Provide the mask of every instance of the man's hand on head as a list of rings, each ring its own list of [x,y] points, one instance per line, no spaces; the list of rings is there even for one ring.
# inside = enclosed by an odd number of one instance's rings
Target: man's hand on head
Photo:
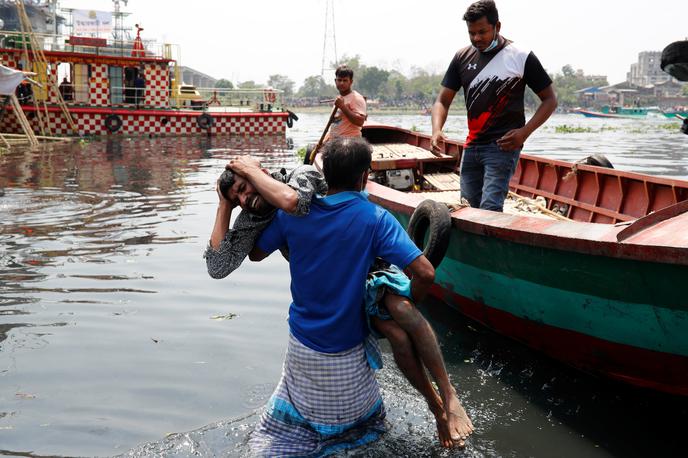
[[[260,161],[253,157],[248,155],[244,155],[242,156],[238,156],[230,160],[226,167],[226,168],[231,170],[240,175],[245,176],[249,174],[251,170],[255,169],[260,170],[261,166]]]
[[[233,203],[222,195],[220,188],[220,180],[219,178],[216,182],[215,190],[218,196],[218,201],[220,206],[225,206],[231,209],[235,207],[236,205],[237,204]]]

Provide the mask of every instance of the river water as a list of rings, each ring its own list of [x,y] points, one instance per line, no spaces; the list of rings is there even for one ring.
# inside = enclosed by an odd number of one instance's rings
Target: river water
[[[288,333],[286,317],[290,300],[288,267],[277,254],[258,264],[248,262],[228,278],[219,281],[208,278],[201,255],[207,243],[216,208],[214,182],[230,155],[245,151],[260,157],[268,167],[295,166],[294,150],[259,138],[184,138],[130,139],[45,146],[35,153],[15,149],[0,156],[0,455],[29,456],[239,456],[246,453],[246,437],[278,380]],[[392,430],[382,441],[351,454],[357,456],[683,456],[683,428],[688,420],[687,400],[646,392],[581,374],[482,328],[435,300],[420,305],[439,336],[449,372],[477,428],[465,451],[445,451],[436,446],[431,418],[421,399],[398,374],[387,347],[384,368],[379,375]],[[663,120],[592,120],[572,115],[556,115],[529,140],[525,151],[572,161],[602,151],[617,168],[688,179],[688,137],[678,132],[679,123]],[[296,148],[317,139],[328,115],[305,114],[288,133]],[[429,116],[372,116],[370,121],[429,132]],[[450,116],[446,131],[451,138],[465,137],[465,116]]]

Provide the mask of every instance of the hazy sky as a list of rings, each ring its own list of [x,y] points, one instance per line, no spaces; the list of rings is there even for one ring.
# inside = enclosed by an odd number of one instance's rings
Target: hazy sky
[[[249,80],[264,84],[271,73],[287,74],[299,87],[305,77],[320,74],[323,51],[326,0],[264,0],[230,1],[131,0],[123,10],[133,13],[128,20],[131,26],[138,21],[145,29],[143,37],[179,44],[181,48],[181,63],[218,78],[227,78],[235,82]],[[611,84],[622,81],[640,51],[661,50],[671,42],[688,37],[688,0],[575,0],[497,0],[503,35],[523,47],[532,49],[549,72],[559,72],[566,63],[587,73],[607,75]],[[457,49],[469,44],[465,24],[461,18],[470,0],[332,0],[334,4],[337,55],[360,55],[364,64],[399,70],[406,74],[415,66],[442,73]],[[112,10],[112,2],[107,0],[62,0],[62,7]],[[327,50],[327,62],[334,60],[334,51],[330,35]]]

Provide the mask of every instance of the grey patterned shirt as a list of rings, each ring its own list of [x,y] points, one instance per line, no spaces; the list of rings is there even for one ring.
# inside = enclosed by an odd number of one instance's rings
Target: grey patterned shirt
[[[238,268],[252,249],[257,238],[272,220],[276,210],[264,216],[258,216],[242,210],[236,219],[231,229],[228,230],[218,249],[214,250],[209,243],[203,256],[206,261],[208,273],[211,277],[217,279],[224,278]],[[327,185],[322,175],[312,165],[301,165],[289,173],[275,172],[271,174],[273,178],[285,183],[297,192],[298,198],[296,209],[293,214],[297,216],[306,216],[309,212],[312,199],[315,195],[325,195],[327,191]]]

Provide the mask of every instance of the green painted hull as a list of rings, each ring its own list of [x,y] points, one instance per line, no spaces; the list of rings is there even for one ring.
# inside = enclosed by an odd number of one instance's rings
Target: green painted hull
[[[436,273],[437,294],[464,313],[498,331],[546,352],[555,357],[589,372],[600,373],[634,383],[684,395],[688,394],[688,380],[681,387],[676,378],[688,379],[688,305],[685,292],[680,287],[688,278],[688,266],[598,256],[513,242],[505,239],[461,231],[454,226],[448,251]],[[409,215],[396,211],[392,213],[406,227]],[[668,374],[658,374],[662,364],[669,364]],[[641,361],[637,367],[624,367],[634,361]],[[664,361],[658,365],[649,360]]]

